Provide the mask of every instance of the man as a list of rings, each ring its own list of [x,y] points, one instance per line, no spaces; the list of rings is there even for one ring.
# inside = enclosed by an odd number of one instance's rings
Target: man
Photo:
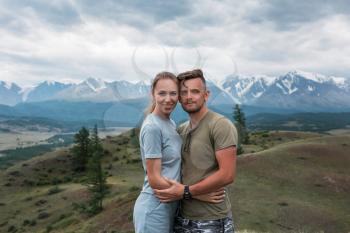
[[[209,110],[206,104],[209,96],[209,92],[206,87],[206,82],[201,70],[194,70],[179,74],[178,78],[180,82],[180,102],[183,108],[189,115],[190,120],[186,122],[179,127],[179,132],[183,140],[182,151],[182,184],[175,181],[169,180],[172,185],[170,188],[162,190],[155,190],[155,193],[162,202],[167,202],[182,199],[180,212],[175,221],[174,232],[222,232],[234,232],[229,196],[225,195],[224,201],[214,204],[193,199],[192,196],[210,193],[228,185],[234,181],[236,165],[236,154],[237,134],[236,129],[232,123],[226,118],[221,115]]]

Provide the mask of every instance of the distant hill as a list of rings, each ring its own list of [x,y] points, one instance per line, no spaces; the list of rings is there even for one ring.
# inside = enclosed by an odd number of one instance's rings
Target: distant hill
[[[265,113],[261,113],[251,116],[247,117],[248,128],[254,130],[277,130],[275,129],[284,130],[312,131],[321,132],[327,131],[333,129],[346,128],[350,128],[350,112],[333,113],[321,112],[319,113],[298,113],[285,115],[279,114]]]
[[[330,135],[312,133],[276,131],[256,133],[251,137],[255,143],[244,147],[256,147],[258,152],[238,156],[236,180],[232,188],[232,209],[237,232],[303,232],[348,232],[350,228],[350,220],[348,216],[350,209],[349,193],[350,189],[350,134]],[[89,218],[73,207],[89,198],[85,187],[79,183],[84,177],[71,171],[71,156],[68,149],[64,148],[17,164],[0,173],[0,204],[1,208],[0,221],[0,232],[60,232],[95,233],[100,231],[125,233],[133,232],[132,215],[133,205],[142,185],[144,173],[141,164],[137,139],[138,132],[133,130],[116,137],[107,137],[103,142],[104,151],[103,168],[109,176],[107,180],[110,191],[104,203],[104,212]]]
[[[0,105],[0,124],[1,122],[1,116],[6,119],[13,118],[12,123],[17,120],[33,118],[33,121],[39,120],[47,123],[55,127],[60,126],[66,130],[74,131],[84,125],[87,126],[98,124],[100,128],[107,127],[120,127],[124,126],[133,127],[140,125],[145,114],[145,110],[149,104],[148,99],[137,99],[106,103],[84,102],[50,101],[19,104],[13,107]],[[345,128],[350,126],[350,112],[299,112],[295,109],[282,110],[282,109],[247,106],[243,105],[242,108],[246,115],[249,130],[276,130],[274,129],[284,130],[317,131],[315,132],[327,131],[331,129]],[[233,105],[228,105],[218,104],[216,105],[209,105],[209,108],[222,114],[233,121]],[[188,119],[188,115],[182,109],[179,103],[171,117],[178,123],[182,122]]]

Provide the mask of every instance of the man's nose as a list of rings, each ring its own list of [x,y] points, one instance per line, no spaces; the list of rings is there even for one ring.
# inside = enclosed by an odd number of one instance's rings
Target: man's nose
[[[184,96],[186,98],[191,98],[191,92],[189,91],[188,90]]]

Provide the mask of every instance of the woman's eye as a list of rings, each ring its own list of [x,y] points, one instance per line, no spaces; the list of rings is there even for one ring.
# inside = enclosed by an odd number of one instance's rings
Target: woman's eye
[[[177,92],[170,92],[170,95],[173,96],[177,96]]]

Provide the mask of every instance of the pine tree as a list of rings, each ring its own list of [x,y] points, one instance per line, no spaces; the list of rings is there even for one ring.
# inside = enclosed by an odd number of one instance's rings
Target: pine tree
[[[106,176],[102,168],[101,161],[103,154],[103,148],[100,140],[98,136],[98,132],[97,125],[95,125],[91,136],[91,140],[90,150],[92,154],[88,162],[87,171],[87,175],[86,184],[91,194],[91,197],[89,203],[88,209],[88,213],[92,215],[99,213],[103,209],[102,205],[103,199],[107,193]]]
[[[238,154],[242,154],[244,152],[241,144],[244,143],[244,144],[248,144],[249,142],[249,136],[248,131],[246,127],[246,120],[244,112],[243,112],[238,104],[236,104],[234,108],[233,118],[238,132],[238,145],[237,152]]]
[[[85,171],[87,162],[90,154],[89,153],[89,146],[90,142],[89,135],[89,131],[84,127],[82,127],[79,131],[74,137],[74,142],[77,144],[72,148],[73,160],[73,169],[80,172]]]

